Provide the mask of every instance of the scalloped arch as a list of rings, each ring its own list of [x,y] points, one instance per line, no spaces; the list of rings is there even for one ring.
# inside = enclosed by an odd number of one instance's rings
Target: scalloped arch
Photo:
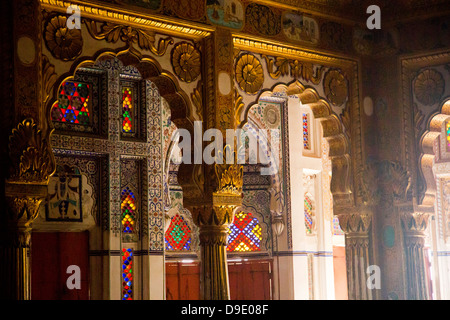
[[[425,189],[421,200],[419,198],[419,204],[425,207],[434,207],[436,192],[436,182],[433,171],[433,166],[436,162],[436,156],[439,151],[439,143],[441,140],[442,129],[446,122],[450,120],[450,98],[448,98],[443,102],[439,112],[432,117],[427,126],[427,131],[423,134],[419,144],[421,148],[421,154],[419,158],[419,167],[423,175],[425,182]]]
[[[248,115],[249,111],[253,106],[258,104],[261,98],[268,97],[272,97],[276,94],[286,96],[297,96],[302,105],[310,107],[316,119],[318,119],[323,130],[323,138],[327,141],[329,148],[328,153],[332,166],[332,176],[330,188],[333,196],[334,206],[347,207],[354,205],[353,189],[351,175],[351,160],[349,144],[348,140],[343,131],[343,125],[336,114],[334,114],[328,102],[320,97],[315,89],[306,87],[297,80],[287,85],[285,84],[277,84],[272,89],[264,90],[260,95],[256,103],[250,104],[245,108],[243,120],[239,125],[241,129],[248,121]]]

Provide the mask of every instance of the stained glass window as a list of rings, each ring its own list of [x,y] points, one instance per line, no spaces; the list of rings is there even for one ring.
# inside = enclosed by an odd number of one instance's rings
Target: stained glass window
[[[339,222],[339,220],[337,216],[333,216],[333,234],[336,235],[343,235],[344,233],[341,228]]]
[[[259,251],[261,250],[260,245],[262,238],[262,230],[257,219],[250,213],[239,212],[235,216],[234,222],[230,226],[228,230],[228,242],[227,251],[232,252],[246,252]]]
[[[123,132],[127,133],[131,133],[134,132],[134,115],[133,117],[134,109],[133,90],[129,87],[123,87],[122,90],[122,128]]]
[[[122,300],[133,300],[133,250],[129,248],[127,249],[123,248],[122,251]]]
[[[313,217],[314,213],[313,212],[313,207],[312,202],[309,196],[307,195],[305,195],[304,201],[304,205],[305,225],[307,234],[312,234],[313,232],[313,228],[314,224]]]
[[[121,205],[123,233],[133,233],[135,226],[136,201],[135,196],[128,186],[122,191],[121,198]]]
[[[89,84],[80,82],[66,81],[61,86],[58,96],[58,102],[53,106],[51,114],[53,121],[63,122],[86,125],[90,124],[90,110],[91,88]]]
[[[310,135],[309,120],[309,116],[307,113],[303,113],[303,135],[304,149],[309,150],[310,150]]]
[[[449,122],[448,121],[446,125],[446,129],[447,145],[447,150],[450,151],[450,121]]]
[[[171,251],[187,251],[191,250],[191,230],[184,218],[181,215],[177,214],[172,217],[170,225],[166,233],[165,241],[166,243],[166,250]]]

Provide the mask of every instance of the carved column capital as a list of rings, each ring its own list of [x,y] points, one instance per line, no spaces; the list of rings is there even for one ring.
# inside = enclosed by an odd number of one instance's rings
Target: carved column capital
[[[371,226],[372,218],[372,214],[368,213],[351,213],[349,214],[342,214],[338,215],[339,222],[342,230],[347,234],[362,234],[366,235],[369,231]]]
[[[413,213],[406,212],[402,212],[401,215],[402,226],[404,231],[406,235],[425,237],[424,232],[427,230],[430,213],[424,212],[411,212]]]

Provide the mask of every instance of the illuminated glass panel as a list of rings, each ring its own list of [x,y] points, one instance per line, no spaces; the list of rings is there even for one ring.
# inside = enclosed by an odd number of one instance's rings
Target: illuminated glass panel
[[[124,248],[122,251],[122,300],[133,300],[133,250]]]
[[[69,123],[86,125],[90,124],[90,93],[91,89],[89,84],[79,82],[67,81],[62,84],[59,93],[57,102],[52,109],[51,116],[53,121],[64,122]]]
[[[121,205],[123,233],[132,233],[134,230],[136,206],[135,201],[136,201],[134,193],[127,187],[122,191],[121,198]]]
[[[450,120],[448,123],[447,121],[446,128],[446,133],[447,145],[447,149],[450,153]]]
[[[122,128],[123,132],[130,133],[134,132],[134,120],[133,122],[134,116],[133,117],[134,109],[134,103],[132,89],[128,87],[123,87],[122,90],[122,118],[123,116],[122,123]]]
[[[305,225],[307,234],[312,234],[313,232],[313,208],[311,199],[306,195],[305,194],[304,205]]]
[[[339,222],[339,220],[337,216],[333,216],[333,234],[336,235],[344,235],[344,233],[341,228]]]
[[[303,135],[304,149],[310,150],[310,136],[309,119],[309,115],[305,113],[303,113]]]
[[[245,252],[260,251],[260,243],[262,239],[262,230],[256,217],[255,219],[251,213],[238,212],[235,216],[234,222],[230,226],[228,230],[228,242],[227,251],[232,252]]]
[[[166,245],[166,250],[171,251],[187,251],[191,250],[191,230],[185,220],[181,215],[177,214],[172,217],[170,225],[166,233],[165,239]]]

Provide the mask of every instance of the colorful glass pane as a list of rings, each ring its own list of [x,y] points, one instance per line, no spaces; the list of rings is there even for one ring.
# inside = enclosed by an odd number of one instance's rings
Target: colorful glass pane
[[[122,191],[121,198],[121,205],[123,232],[126,233],[131,233],[134,231],[135,217],[136,209],[136,205],[135,201],[136,201],[134,193],[127,187]]]
[[[90,124],[90,85],[85,83],[77,82],[67,81],[63,83],[59,92],[57,103],[52,107],[51,116],[53,121],[65,122],[69,123],[86,125]]]
[[[339,220],[337,216],[333,216],[333,234],[336,235],[343,235],[344,233],[341,228],[339,222]]]
[[[311,199],[307,196],[305,194],[304,204],[304,208],[305,222],[306,230],[307,234],[312,234],[313,232],[313,208]]]
[[[235,216],[234,221],[228,229],[228,242],[227,251],[232,252],[245,252],[260,251],[260,243],[262,239],[262,230],[256,217],[255,219],[251,213],[238,212]]]
[[[446,127],[446,131],[447,145],[447,149],[450,153],[450,120],[448,123],[447,121]]]
[[[165,239],[166,245],[166,250],[171,251],[189,251],[191,243],[191,230],[185,220],[181,215],[177,214],[171,219],[170,225],[166,233]]]
[[[122,300],[133,300],[133,250],[124,248],[122,251]]]
[[[310,150],[310,136],[309,119],[309,115],[305,113],[303,113],[303,135],[304,149]]]
[[[123,132],[130,133],[132,133],[134,128],[133,127],[133,98],[132,89],[128,87],[124,87],[122,90],[122,113],[123,119],[122,126]]]

